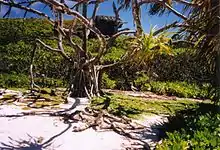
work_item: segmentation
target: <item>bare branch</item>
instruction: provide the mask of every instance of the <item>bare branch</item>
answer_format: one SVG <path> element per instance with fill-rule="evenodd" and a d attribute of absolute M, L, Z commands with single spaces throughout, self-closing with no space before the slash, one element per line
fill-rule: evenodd
<path fill-rule="evenodd" d="M 72 59 L 63 51 L 59 49 L 53 48 L 50 46 L 46 44 L 42 41 L 40 39 L 36 39 L 36 42 L 40 43 L 40 44 L 46 48 L 48 50 L 56 52 L 61 53 L 61 55 L 69 61 L 72 62 Z"/>
<path fill-rule="evenodd" d="M 94 20 L 98 10 L 100 2 L 97 1 L 95 4 L 94 9 L 92 15 L 91 20 Z"/>
<path fill-rule="evenodd" d="M 76 51 L 77 53 L 82 52 L 83 52 L 83 49 L 78 45 L 74 42 L 72 40 L 72 30 L 75 26 L 77 22 L 77 19 L 74 19 L 69 29 L 69 33 L 67 37 L 67 38 L 71 45 Z"/>
<path fill-rule="evenodd" d="M 40 0 L 42 1 L 49 4 L 50 5 L 54 6 L 54 9 L 61 12 L 66 13 L 66 14 L 76 16 L 79 21 L 88 28 L 95 33 L 97 37 L 100 42 L 99 53 L 96 57 L 96 58 L 93 59 L 93 58 L 86 62 L 85 65 L 88 65 L 86 64 L 91 63 L 95 61 L 98 61 L 103 54 L 106 49 L 105 46 L 106 48 L 106 43 L 104 35 L 94 26 L 90 24 L 90 21 L 84 17 L 78 12 L 70 9 L 68 8 L 64 5 L 56 1 L 52 0 Z"/>
<path fill-rule="evenodd" d="M 49 5 L 54 11 L 74 16 L 87 28 L 96 34 L 97 37 L 100 42 L 99 52 L 97 56 L 93 59 L 93 58 L 86 62 L 90 62 L 98 61 L 104 53 L 106 50 L 106 43 L 104 35 L 93 25 L 92 25 L 88 19 L 82 16 L 79 12 L 72 10 L 66 6 L 66 5 L 55 0 L 38 0 L 42 3 Z M 1 3 L 5 5 L 10 5 L 8 6 L 19 8 L 39 15 L 47 18 L 53 22 L 51 23 L 56 23 L 50 19 L 47 15 L 37 10 L 15 3 L 13 1 L 7 2 L 9 1 L 0 0 L 0 4 Z M 62 42 L 63 41 L 59 40 L 59 49 L 55 49 L 39 41 L 39 42 L 49 50 L 60 52 L 62 55 L 70 60 L 68 56 L 64 53 L 62 46 Z M 59 31 L 63 31 L 68 32 L 68 30 L 66 29 L 59 29 Z"/>
<path fill-rule="evenodd" d="M 127 30 L 123 30 L 119 32 L 118 32 L 112 36 L 111 37 L 109 40 L 115 39 L 121 35 L 123 34 L 127 35 L 128 34 L 133 34 L 137 33 L 133 30 L 125 29 Z"/>
<path fill-rule="evenodd" d="M 177 2 L 184 4 L 188 6 L 199 7 L 201 6 L 201 4 L 190 2 L 186 0 L 174 0 Z"/>
<path fill-rule="evenodd" d="M 77 3 L 72 7 L 71 8 L 71 9 L 75 9 L 81 5 L 81 4 L 86 3 L 84 1 L 80 1 Z"/>
<path fill-rule="evenodd" d="M 123 29 L 125 30 L 122 30 L 118 32 L 109 38 L 108 41 L 107 49 L 112 46 L 113 43 L 116 38 L 123 34 L 127 35 L 128 34 L 135 34 L 136 32 L 137 31 L 127 29 Z"/>
<path fill-rule="evenodd" d="M 196 44 L 194 42 L 183 40 L 177 40 L 175 41 L 171 41 L 171 45 L 172 44 L 176 45 L 175 44 L 183 43 L 187 44 L 191 46 L 194 46 Z"/>
<path fill-rule="evenodd" d="M 115 14 L 116 19 L 119 19 L 119 13 L 120 11 L 123 7 L 123 5 L 122 5 L 118 8 L 117 9 L 114 1 L 113 2 L 113 10 Z"/>
<path fill-rule="evenodd" d="M 173 7 L 166 3 L 166 1 L 162 0 L 141 0 L 138 4 L 139 7 L 144 4 L 151 3 L 158 3 L 164 6 L 165 7 L 177 16 L 183 19 L 183 20 L 187 20 L 187 17 L 182 14 L 175 9 Z"/>
<path fill-rule="evenodd" d="M 46 44 L 42 41 L 39 39 L 37 39 L 35 40 L 47 49 L 51 51 L 57 52 L 61 52 L 61 50 L 59 49 L 53 48 L 50 46 Z"/>
<path fill-rule="evenodd" d="M 187 17 L 182 14 L 168 4 L 166 3 L 164 3 L 164 6 L 173 13 L 177 16 L 183 19 L 183 20 L 187 20 Z"/>
<path fill-rule="evenodd" d="M 28 11 L 29 12 L 31 12 L 38 15 L 46 18 L 52 22 L 53 22 L 53 21 L 49 16 L 44 13 L 32 8 L 30 8 L 26 6 L 21 5 L 18 3 L 14 3 L 13 1 L 7 2 L 9 1 L 0 0 L 0 3 L 4 5 L 7 5 L 8 6 L 17 8 Z"/>
<path fill-rule="evenodd" d="M 101 70 L 107 68 L 112 67 L 121 63 L 127 59 L 128 59 L 129 54 L 128 56 L 129 53 L 128 50 L 119 60 L 111 64 L 104 65 L 100 65 L 99 70 Z"/>
<path fill-rule="evenodd" d="M 37 45 L 35 43 L 34 48 L 32 52 L 31 60 L 30 64 L 31 63 L 29 70 L 30 72 L 31 83 L 30 84 L 31 92 L 33 92 L 34 87 L 37 87 L 39 90 L 40 92 L 40 87 L 37 85 L 36 85 L 34 81 L 33 68 L 34 57 L 37 49 Z"/>
<path fill-rule="evenodd" d="M 8 11 L 4 14 L 3 18 L 5 18 L 5 17 L 10 15 L 11 11 L 11 8 L 13 7 L 9 7 Z"/>
<path fill-rule="evenodd" d="M 38 1 L 32 1 L 28 3 L 27 7 L 29 7 L 33 4 L 37 2 Z M 24 18 L 25 18 L 28 12 L 27 9 L 24 14 Z"/>
<path fill-rule="evenodd" d="M 63 40 L 62 42 L 63 38 L 63 37 L 61 33 L 59 31 L 58 34 L 58 47 L 60 50 L 64 52 L 63 44 Z M 63 14 L 59 12 L 58 15 L 58 21 L 57 19 L 58 23 L 58 27 L 57 25 L 58 29 L 61 28 L 62 30 L 63 26 Z"/>
<path fill-rule="evenodd" d="M 127 51 L 119 60 L 111 64 L 105 65 L 101 65 L 99 69 L 100 70 L 106 68 L 112 67 L 122 62 L 128 58 L 129 51 Z M 118 37 L 123 34 L 135 34 L 136 32 L 132 30 L 124 30 L 120 32 L 119 32 L 114 35 L 108 40 L 110 43 L 110 45 L 112 41 Z M 128 39 L 123 39 L 126 40 Z"/>
<path fill-rule="evenodd" d="M 138 6 L 140 7 L 144 4 L 153 3 L 158 3 L 163 2 L 161 0 L 157 1 L 159 0 L 142 0 L 138 2 Z"/>

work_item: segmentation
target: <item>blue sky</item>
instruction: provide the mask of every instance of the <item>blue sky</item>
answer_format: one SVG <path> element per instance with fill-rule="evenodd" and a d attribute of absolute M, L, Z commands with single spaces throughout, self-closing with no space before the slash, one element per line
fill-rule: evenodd
<path fill-rule="evenodd" d="M 143 27 L 145 31 L 145 32 L 149 32 L 150 27 L 157 26 L 155 27 L 159 28 L 176 20 L 181 20 L 173 14 L 172 13 L 163 15 L 164 16 L 150 16 L 147 12 L 146 7 L 143 6 L 142 11 L 142 15 L 141 19 Z M 134 27 L 133 21 L 132 18 L 132 14 L 131 10 L 121 10 L 120 13 L 120 17 L 124 22 L 128 22 L 122 27 L 133 29 Z M 112 2 L 114 1 L 107 1 L 101 4 L 100 5 L 100 9 L 99 7 L 98 15 L 103 15 L 114 16 L 113 10 L 112 7 Z M 15 18 L 22 17 L 23 15 L 24 13 L 25 12 L 17 9 L 13 9 L 11 15 L 9 16 Z M 42 9 L 44 6 L 39 3 L 36 3 L 33 7 L 37 9 Z M 6 7 L 2 7 L 0 14 L 0 17 L 2 17 L 7 8 Z M 47 8 L 43 10 L 45 12 L 50 15 L 51 15 L 49 8 Z M 92 6 L 88 8 L 88 15 L 92 13 Z M 182 7 L 182 6 L 178 4 L 174 7 L 180 10 Z M 37 17 L 36 15 L 32 14 L 28 14 L 28 17 Z M 66 19 L 70 19 L 73 17 L 66 17 Z M 72 3 L 70 2 L 67 4 L 71 5 Z"/>
<path fill-rule="evenodd" d="M 180 20 L 180 19 L 171 13 L 169 15 L 167 14 L 164 15 L 159 17 L 160 16 L 151 16 L 149 15 L 145 6 L 143 6 L 142 9 L 141 13 L 141 17 L 142 25 L 145 31 L 145 32 L 149 32 L 150 27 L 152 26 L 156 26 L 158 28 L 170 23 L 176 20 Z M 129 28 L 134 28 L 134 24 L 132 18 L 132 14 L 131 10 L 121 10 L 120 12 L 120 16 L 123 21 L 127 22 L 128 23 L 124 25 L 124 27 Z M 110 15 L 114 15 L 113 10 L 111 7 L 112 5 L 112 1 L 110 1 L 102 4 L 99 10 L 99 14 Z M 178 8 L 179 10 L 181 6 L 178 6 Z"/>

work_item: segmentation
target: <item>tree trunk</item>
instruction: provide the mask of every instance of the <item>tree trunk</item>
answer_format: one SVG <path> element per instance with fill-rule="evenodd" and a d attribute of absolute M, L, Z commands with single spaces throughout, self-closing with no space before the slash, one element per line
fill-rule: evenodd
<path fill-rule="evenodd" d="M 99 77 L 99 68 L 92 64 L 91 64 L 88 66 L 80 66 L 85 63 L 88 58 L 87 57 L 87 39 L 88 41 L 87 32 L 87 27 L 84 27 L 83 30 L 83 36 L 82 41 L 83 39 L 83 46 L 82 44 L 83 51 L 80 52 L 78 59 L 79 69 L 78 69 L 71 75 L 72 77 L 70 80 L 70 89 L 71 97 L 86 97 L 91 98 L 94 96 L 100 96 Z M 86 19 L 87 17 L 87 4 L 86 2 L 82 4 L 82 14 Z"/>
<path fill-rule="evenodd" d="M 137 0 L 132 0 L 132 12 L 134 20 L 135 26 L 136 24 L 136 30 L 137 28 L 136 33 L 137 38 L 139 35 L 140 37 L 143 31 L 141 24 L 140 15 L 140 6 L 138 4 Z"/>
<path fill-rule="evenodd" d="M 98 67 L 93 65 L 89 67 L 84 67 L 83 69 L 79 69 L 75 71 L 71 74 L 72 78 L 70 78 L 69 86 L 70 94 L 71 97 L 86 97 L 91 98 L 95 96 L 100 96 L 100 85 L 99 87 L 100 81 L 100 74 L 99 76 L 100 71 Z"/>

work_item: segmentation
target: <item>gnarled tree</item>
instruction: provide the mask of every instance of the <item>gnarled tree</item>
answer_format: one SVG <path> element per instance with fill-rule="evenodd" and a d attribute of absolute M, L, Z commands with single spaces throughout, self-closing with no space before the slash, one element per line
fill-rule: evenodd
<path fill-rule="evenodd" d="M 8 10 L 4 16 L 6 16 L 11 13 L 12 8 L 16 8 L 21 9 L 25 11 L 25 15 L 28 13 L 33 13 L 45 18 L 53 25 L 55 33 L 55 38 L 57 42 L 57 47 L 53 47 L 47 44 L 40 39 L 36 39 L 37 46 L 41 46 L 46 49 L 50 51 L 59 53 L 61 55 L 69 62 L 71 70 L 71 77 L 69 83 L 69 89 L 71 96 L 78 97 L 84 97 L 86 96 L 90 98 L 94 96 L 100 96 L 100 71 L 105 68 L 110 67 L 119 63 L 127 58 L 129 51 L 126 52 L 119 61 L 111 64 L 102 65 L 100 61 L 102 57 L 106 55 L 114 40 L 118 37 L 123 34 L 132 34 L 136 32 L 126 29 L 120 31 L 116 30 L 108 36 L 109 35 L 103 35 L 106 33 L 101 32 L 102 28 L 97 25 L 95 25 L 95 21 L 102 18 L 96 15 L 98 10 L 99 4 L 103 2 L 102 0 L 98 0 L 94 1 L 90 0 L 82 1 L 72 1 L 74 6 L 68 5 L 69 0 L 9 0 L 0 0 L 0 4 L 8 6 Z M 90 33 L 94 33 L 99 42 L 99 48 L 96 50 L 97 54 L 93 55 L 88 51 L 86 46 L 86 42 Z M 83 44 L 81 45 L 73 41 L 75 34 L 77 21 L 83 26 L 84 30 L 84 35 L 82 38 Z M 80 5 L 88 6 L 89 5 L 94 5 L 92 14 L 90 18 L 87 17 L 87 13 L 84 8 L 84 10 L 82 14 L 77 11 Z M 116 16 L 111 18 L 115 19 L 111 22 L 121 22 L 119 16 L 119 12 L 121 8 L 117 8 L 113 2 L 113 8 Z M 72 16 L 72 22 L 69 28 L 64 28 L 64 15 Z M 65 50 L 65 43 L 72 47 L 74 56 L 72 55 L 68 55 Z M 36 7 L 32 7 L 36 4 L 40 4 L 46 7 L 50 8 L 51 12 L 44 11 Z M 55 17 L 50 17 L 50 13 Z M 35 84 L 32 82 L 32 86 Z M 117 26 L 120 27 L 121 25 Z"/>

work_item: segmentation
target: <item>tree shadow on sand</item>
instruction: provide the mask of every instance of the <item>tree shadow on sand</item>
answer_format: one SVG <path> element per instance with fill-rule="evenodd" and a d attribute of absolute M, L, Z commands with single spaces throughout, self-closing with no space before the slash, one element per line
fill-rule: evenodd
<path fill-rule="evenodd" d="M 81 103 L 81 99 L 77 98 L 76 97 L 74 103 L 69 107 L 71 108 L 67 108 L 65 109 L 52 112 L 47 112 L 46 110 L 42 112 L 38 111 L 34 112 L 36 111 L 28 111 L 22 112 L 15 114 L 3 114 L 5 115 L 0 114 L 0 117 L 17 118 L 19 117 L 30 116 L 37 116 L 35 115 L 42 116 L 58 116 L 63 117 L 61 116 L 66 116 L 66 113 L 73 111 L 75 109 L 76 109 L 77 106 L 81 105 L 82 101 Z"/>
<path fill-rule="evenodd" d="M 47 140 L 44 143 L 42 137 L 37 138 L 32 136 L 28 134 L 29 139 L 28 140 L 24 140 L 22 139 L 16 140 L 10 137 L 9 136 L 9 141 L 8 143 L 0 142 L 0 144 L 3 146 L 0 146 L 0 150 L 42 150 L 46 148 L 52 149 L 56 149 L 54 148 L 49 148 L 53 143 L 54 139 L 60 136 L 70 129 L 72 125 L 69 123 L 67 128 L 62 131 L 59 133 L 51 137 Z M 59 147 L 58 145 L 57 147 Z"/>

